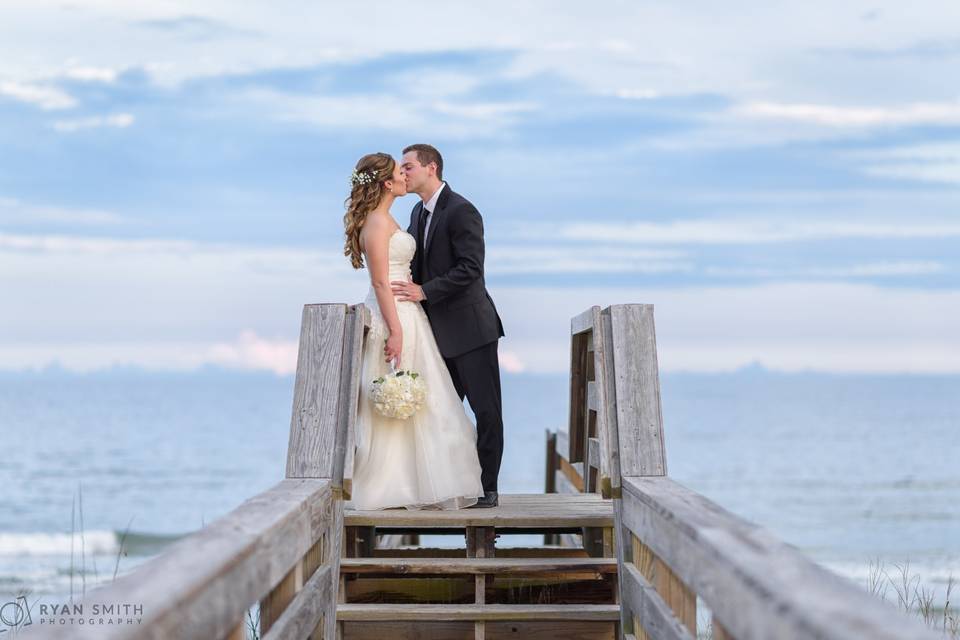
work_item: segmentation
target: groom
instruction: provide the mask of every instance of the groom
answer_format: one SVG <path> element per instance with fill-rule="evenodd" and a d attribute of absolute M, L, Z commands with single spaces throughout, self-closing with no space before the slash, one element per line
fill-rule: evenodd
<path fill-rule="evenodd" d="M 408 231 L 417 239 L 417 248 L 411 268 L 413 282 L 395 281 L 391 283 L 394 295 L 400 300 L 420 302 L 429 318 L 436 341 L 461 401 L 466 396 L 477 419 L 477 445 L 484 496 L 477 501 L 476 507 L 493 507 L 498 505 L 497 483 L 503 448 L 503 433 L 500 380 L 497 350 L 499 337 L 504 336 L 502 323 L 484 282 L 484 246 L 482 218 L 477 209 L 442 180 L 443 161 L 438 149 L 426 144 L 414 144 L 405 148 L 401 164 L 409 190 L 422 198 L 414 207 Z"/>

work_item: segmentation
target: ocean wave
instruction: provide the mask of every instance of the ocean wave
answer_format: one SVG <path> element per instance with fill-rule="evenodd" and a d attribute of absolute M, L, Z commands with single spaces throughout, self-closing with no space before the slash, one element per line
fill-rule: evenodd
<path fill-rule="evenodd" d="M 61 555 L 80 554 L 82 550 L 87 555 L 115 555 L 120 551 L 122 539 L 123 548 L 127 555 L 152 555 L 159 552 L 181 536 L 177 535 L 131 532 L 124 533 L 119 531 L 101 530 L 91 530 L 83 533 L 82 538 L 80 533 L 20 532 L 0 532 L 0 556 Z"/>

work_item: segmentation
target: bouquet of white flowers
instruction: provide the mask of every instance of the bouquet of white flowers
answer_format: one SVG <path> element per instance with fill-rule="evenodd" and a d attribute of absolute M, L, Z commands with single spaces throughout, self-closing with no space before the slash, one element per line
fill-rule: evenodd
<path fill-rule="evenodd" d="M 423 405 L 426 394 L 426 386 L 419 373 L 408 370 L 393 370 L 391 373 L 373 380 L 370 389 L 370 394 L 375 410 L 383 416 L 392 418 L 407 419 L 416 413 Z"/>

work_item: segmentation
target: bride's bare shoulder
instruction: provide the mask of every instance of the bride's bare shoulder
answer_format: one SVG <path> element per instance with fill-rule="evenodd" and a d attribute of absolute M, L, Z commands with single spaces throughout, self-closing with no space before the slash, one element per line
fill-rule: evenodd
<path fill-rule="evenodd" d="M 392 232 L 392 226 L 389 216 L 371 213 L 364 222 L 359 235 L 359 241 L 362 250 L 366 251 L 366 247 L 371 246 L 375 246 L 386 242 Z"/>

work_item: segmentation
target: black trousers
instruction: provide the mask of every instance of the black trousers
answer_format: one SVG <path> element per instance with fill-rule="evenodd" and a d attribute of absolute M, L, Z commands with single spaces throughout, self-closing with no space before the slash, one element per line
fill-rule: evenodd
<path fill-rule="evenodd" d="M 458 356 L 444 359 L 461 402 L 465 395 L 477 420 L 477 445 L 479 461 L 482 469 L 481 478 L 484 491 L 498 491 L 497 483 L 503 450 L 503 430 L 501 390 L 497 349 L 499 341 L 495 341 Z"/>

